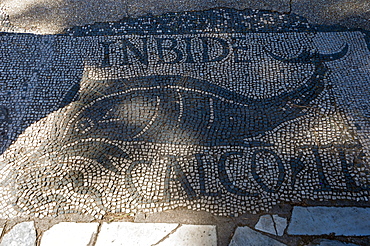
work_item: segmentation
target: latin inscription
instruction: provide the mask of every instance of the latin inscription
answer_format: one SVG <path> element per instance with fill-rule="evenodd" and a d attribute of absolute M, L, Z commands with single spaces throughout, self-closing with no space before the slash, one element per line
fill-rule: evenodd
<path fill-rule="evenodd" d="M 114 42 L 101 42 L 100 44 L 103 52 L 102 67 L 109 67 L 113 65 L 131 65 L 135 63 L 140 63 L 147 66 L 151 60 L 157 63 L 173 64 L 178 63 L 200 63 L 219 62 L 232 55 L 233 62 L 238 63 L 245 63 L 249 62 L 246 52 L 248 51 L 248 44 L 245 38 L 241 37 L 222 38 L 214 37 L 200 37 L 156 38 L 141 38 L 135 39 L 136 43 L 127 37 Z"/>
<path fill-rule="evenodd" d="M 171 182 L 177 181 L 185 192 L 187 199 L 193 200 L 202 197 L 215 197 L 220 196 L 223 192 L 241 196 L 257 197 L 261 196 L 261 192 L 253 192 L 251 187 L 242 187 L 235 184 L 232 180 L 233 174 L 229 172 L 228 166 L 231 162 L 248 163 L 247 169 L 249 173 L 244 173 L 245 177 L 251 176 L 253 180 L 252 183 L 261 191 L 269 193 L 279 193 L 283 184 L 290 187 L 284 187 L 284 189 L 295 188 L 296 179 L 301 179 L 300 174 L 306 172 L 306 166 L 292 176 L 292 172 L 295 172 L 294 166 L 297 161 L 301 163 L 307 163 L 312 156 L 315 164 L 315 169 L 309 171 L 314 173 L 316 182 L 314 186 L 316 192 L 328 191 L 341 192 L 357 192 L 369 190 L 369 186 L 358 185 L 353 178 L 354 174 L 352 173 L 355 163 L 361 162 L 362 151 L 356 156 L 352 157 L 350 163 L 346 157 L 346 150 L 358 149 L 359 146 L 328 146 L 320 147 L 321 152 L 329 148 L 335 150 L 341 164 L 341 180 L 346 185 L 342 188 L 335 187 L 330 181 L 333 178 L 330 173 L 326 172 L 320 155 L 318 146 L 305 146 L 306 154 L 300 156 L 298 160 L 292 159 L 284 160 L 272 150 L 263 148 L 252 150 L 251 155 L 240 151 L 232 151 L 226 152 L 218 157 L 214 156 L 206 156 L 206 154 L 196 154 L 186 157 L 190 164 L 192 158 L 196 160 L 196 171 L 198 179 L 196 183 L 191 184 L 189 180 L 179 164 L 176 156 L 161 156 L 167 163 L 166 169 L 164 193 L 168 203 L 170 198 L 169 186 Z M 277 170 L 273 178 L 277 180 L 273 186 L 266 182 L 270 177 L 264 177 L 259 171 L 262 167 L 258 161 L 268 156 L 272 161 L 268 163 L 269 167 Z M 128 182 L 129 187 L 132 187 L 131 196 L 140 195 L 140 192 L 136 190 L 135 185 L 132 180 L 132 172 L 138 164 L 154 165 L 154 163 L 142 160 L 133 162 L 128 169 L 125 175 Z M 205 172 L 205 162 L 211 160 L 210 166 L 215 164 L 217 172 Z M 216 189 L 214 184 L 208 182 L 218 180 L 222 187 Z M 147 200 L 144 202 L 160 202 L 157 200 Z M 246 158 L 248 155 L 250 159 Z"/>

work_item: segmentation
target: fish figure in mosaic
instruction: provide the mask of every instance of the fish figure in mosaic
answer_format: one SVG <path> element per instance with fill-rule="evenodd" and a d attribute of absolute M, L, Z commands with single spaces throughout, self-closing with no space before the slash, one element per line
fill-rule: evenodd
<path fill-rule="evenodd" d="M 81 139 L 88 138 L 108 138 L 112 140 L 132 141 L 209 146 L 231 145 L 236 146 L 249 146 L 257 144 L 266 144 L 246 140 L 263 135 L 283 123 L 305 115 L 311 103 L 321 94 L 325 87 L 323 79 L 327 70 L 324 62 L 338 59 L 344 56 L 348 50 L 348 44 L 338 53 L 324 55 L 303 51 L 297 58 L 285 59 L 268 52 L 273 58 L 283 62 L 292 63 L 315 64 L 315 69 L 311 77 L 296 89 L 269 98 L 259 99 L 251 98 L 226 89 L 209 82 L 187 77 L 167 75 L 163 76 L 153 76 L 114 80 L 108 82 L 114 86 L 107 91 L 108 95 L 95 99 L 80 110 L 69 122 L 69 127 L 65 133 L 65 138 Z"/>

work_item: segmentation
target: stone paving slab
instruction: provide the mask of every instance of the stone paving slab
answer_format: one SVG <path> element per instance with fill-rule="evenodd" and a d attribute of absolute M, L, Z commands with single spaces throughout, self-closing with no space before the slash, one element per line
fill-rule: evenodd
<path fill-rule="evenodd" d="M 35 246 L 36 244 L 36 231 L 34 226 L 34 222 L 30 221 L 32 222 L 26 222 L 20 223 L 14 226 L 9 232 L 5 234 L 1 240 L 0 246 Z"/>
<path fill-rule="evenodd" d="M 294 207 L 291 220 L 286 233 L 293 235 L 316 235 L 331 234 L 349 236 L 366 236 L 370 235 L 370 212 L 370 208 L 344 207 Z"/>
<path fill-rule="evenodd" d="M 92 246 L 102 245 L 106 246 L 121 245 L 177 245 L 182 246 L 189 245 L 203 245 L 207 246 L 224 245 L 239 245 L 264 246 L 275 245 L 279 246 L 288 245 L 292 246 L 305 245 L 312 246 L 316 245 L 327 246 L 346 246 L 368 245 L 370 237 L 354 238 L 334 237 L 338 235 L 331 235 L 331 240 L 321 238 L 305 236 L 304 240 L 299 236 L 286 234 L 275 236 L 269 236 L 270 232 L 262 233 L 252 229 L 248 226 L 236 226 L 231 235 L 227 235 L 227 240 L 223 239 L 219 242 L 218 238 L 222 238 L 226 235 L 220 235 L 220 229 L 223 225 L 194 225 L 171 223 L 139 223 L 133 222 L 87 223 L 61 222 L 52 226 L 48 229 L 42 229 L 41 223 L 40 219 L 36 224 L 36 228 L 33 222 L 21 222 L 17 224 L 1 238 L 1 245 L 12 245 L 16 246 L 31 245 L 36 245 L 36 229 L 39 233 L 37 245 L 44 246 L 68 245 L 75 246 L 85 245 Z"/>
<path fill-rule="evenodd" d="M 194 245 L 217 246 L 217 240 L 216 227 L 213 225 L 189 225 L 162 223 L 138 223 L 122 222 L 102 223 L 98 232 L 99 223 L 87 223 L 61 222 L 42 233 L 39 246 L 56 246 L 60 245 L 77 246 L 90 245 L 103 246 L 126 245 L 159 245 L 163 246 L 170 245 L 177 245 L 181 246 Z M 33 222 L 24 222 L 15 225 L 3 238 L 0 245 L 5 246 L 18 246 L 36 245 L 36 232 Z"/>
<path fill-rule="evenodd" d="M 97 233 L 99 223 L 81 223 L 67 222 L 63 222 L 53 226 L 53 227 L 43 233 L 41 241 L 40 246 L 66 246 L 64 245 L 72 246 L 76 246 L 87 245 L 93 241 L 94 237 Z"/>
<path fill-rule="evenodd" d="M 275 215 L 265 215 L 261 216 L 258 222 L 255 226 L 255 229 L 265 232 L 275 235 L 282 236 L 284 233 L 284 231 L 287 226 L 287 219 L 274 214 Z"/>
<path fill-rule="evenodd" d="M 173 231 L 180 225 L 174 224 L 147 223 L 143 224 L 137 223 L 127 223 L 113 222 L 111 223 L 103 223 L 95 246 L 114 245 L 149 245 L 156 244 Z"/>
<path fill-rule="evenodd" d="M 85 223 L 61 222 L 42 233 L 39 246 L 49 246 L 66 245 L 71 246 L 94 245 L 98 246 L 131 245 L 159 245 L 163 246 L 168 245 L 197 245 L 216 246 L 217 242 L 216 227 L 211 225 L 188 225 L 157 223 L 135 223 L 123 222 L 103 223 L 98 233 L 99 223 Z M 33 222 L 24 222 L 15 225 L 3 238 L 0 245 L 9 246 L 18 246 L 36 245 L 36 234 Z"/>
<path fill-rule="evenodd" d="M 274 222 L 271 215 L 265 215 L 261 216 L 258 222 L 255 226 L 255 229 L 272 234 L 276 234 L 277 233 L 276 230 L 274 223 Z"/>
<path fill-rule="evenodd" d="M 268 246 L 286 246 L 286 244 L 284 244 L 276 240 L 264 235 L 263 234 L 252 229 L 246 226 L 244 227 L 239 227 L 236 229 L 232 239 L 229 245 L 230 246 L 263 246 L 261 245 Z"/>
<path fill-rule="evenodd" d="M 181 246 L 192 245 L 203 245 L 216 246 L 217 242 L 216 227 L 211 225 L 182 225 L 173 232 L 156 245 L 161 246 L 168 246 L 177 245 Z"/>
<path fill-rule="evenodd" d="M 113 245 L 159 245 L 163 246 L 168 245 L 217 245 L 217 238 L 215 226 L 197 225 L 182 225 L 176 224 L 154 223 L 134 223 L 115 222 L 111 223 L 103 223 L 96 242 L 96 246 Z"/>

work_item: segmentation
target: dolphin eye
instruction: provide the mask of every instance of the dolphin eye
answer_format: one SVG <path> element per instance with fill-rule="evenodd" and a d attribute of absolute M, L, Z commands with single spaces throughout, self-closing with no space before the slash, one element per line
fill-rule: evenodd
<path fill-rule="evenodd" d="M 75 130 L 79 133 L 84 134 L 90 131 L 94 126 L 94 122 L 89 118 L 83 118 L 77 122 L 75 126 Z"/>

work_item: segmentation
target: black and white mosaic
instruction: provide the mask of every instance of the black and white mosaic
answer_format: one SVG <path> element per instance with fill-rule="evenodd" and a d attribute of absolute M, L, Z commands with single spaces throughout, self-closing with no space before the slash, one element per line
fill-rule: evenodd
<path fill-rule="evenodd" d="M 250 10 L 218 9 L 200 12 L 172 13 L 157 17 L 151 16 L 73 28 L 62 35 L 35 35 L 3 33 L 0 37 L 0 136 L 1 146 L 0 167 L 0 215 L 4 218 L 29 215 L 40 217 L 69 213 L 87 213 L 99 218 L 108 212 L 153 212 L 180 207 L 211 212 L 220 215 L 236 215 L 247 212 L 257 212 L 271 208 L 275 203 L 308 199 L 322 201 L 338 200 L 367 201 L 369 197 L 370 122 L 369 99 L 370 66 L 369 35 L 364 31 L 312 26 L 298 16 Z"/>

